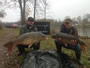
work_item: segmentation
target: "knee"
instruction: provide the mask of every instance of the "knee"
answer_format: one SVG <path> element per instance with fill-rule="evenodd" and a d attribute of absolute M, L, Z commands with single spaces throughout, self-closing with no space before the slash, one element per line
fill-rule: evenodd
<path fill-rule="evenodd" d="M 23 45 L 17 45 L 17 48 L 23 48 Z"/>
<path fill-rule="evenodd" d="M 32 46 L 34 50 L 39 50 L 40 48 L 40 43 L 40 42 L 36 44 L 38 45 L 33 44 L 33 46 Z"/>
<path fill-rule="evenodd" d="M 76 52 L 81 52 L 82 50 L 80 46 L 80 45 L 79 43 L 75 49 Z"/>
<path fill-rule="evenodd" d="M 36 44 L 40 46 L 40 42 L 39 42 Z"/>
<path fill-rule="evenodd" d="M 40 45 L 36 45 L 38 46 L 34 46 L 33 49 L 35 50 L 39 50 L 40 49 Z"/>
<path fill-rule="evenodd" d="M 55 39 L 55 44 L 58 45 L 62 44 L 62 43 L 56 40 Z"/>
<path fill-rule="evenodd" d="M 18 48 L 22 46 L 20 45 L 16 45 L 17 48 L 18 46 Z"/>
<path fill-rule="evenodd" d="M 60 47 L 64 45 L 64 43 L 62 42 L 60 42 L 56 40 L 55 41 L 56 46 L 60 46 Z"/>

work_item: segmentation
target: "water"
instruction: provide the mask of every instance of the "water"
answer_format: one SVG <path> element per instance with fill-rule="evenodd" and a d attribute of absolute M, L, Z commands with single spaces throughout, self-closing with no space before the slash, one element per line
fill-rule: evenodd
<path fill-rule="evenodd" d="M 81 36 L 85 36 L 90 37 L 90 27 L 77 27 L 78 31 L 78 34 Z"/>

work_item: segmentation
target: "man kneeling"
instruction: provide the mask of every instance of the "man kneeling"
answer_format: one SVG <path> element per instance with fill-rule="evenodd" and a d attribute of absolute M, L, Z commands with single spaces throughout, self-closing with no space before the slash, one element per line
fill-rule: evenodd
<path fill-rule="evenodd" d="M 80 45 L 80 44 L 75 45 L 75 43 L 78 41 L 74 40 L 71 40 L 69 44 L 65 45 L 62 41 L 62 38 L 57 38 L 59 39 L 55 39 L 55 41 L 56 47 L 60 55 L 62 48 L 63 47 L 74 50 L 76 55 L 77 62 L 81 65 L 84 64 L 80 61 L 81 55 L 81 50 L 82 52 Z M 60 32 L 61 32 L 65 33 L 70 34 L 78 38 L 78 32 L 76 28 L 72 26 L 72 20 L 70 18 L 66 18 L 68 19 L 65 19 L 64 24 L 61 25 L 61 27 Z"/>

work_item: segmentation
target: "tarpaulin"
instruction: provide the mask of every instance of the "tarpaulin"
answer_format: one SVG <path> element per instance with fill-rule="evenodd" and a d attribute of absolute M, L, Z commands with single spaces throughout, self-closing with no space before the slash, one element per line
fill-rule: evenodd
<path fill-rule="evenodd" d="M 22 63 L 20 68 L 76 68 L 75 64 L 73 63 L 72 62 L 69 57 L 70 56 L 66 56 L 68 55 L 61 53 L 63 54 L 58 54 L 57 51 L 52 50 L 50 51 L 40 51 L 34 50 L 36 51 L 30 51 L 27 55 L 23 61 L 23 63 Z"/>

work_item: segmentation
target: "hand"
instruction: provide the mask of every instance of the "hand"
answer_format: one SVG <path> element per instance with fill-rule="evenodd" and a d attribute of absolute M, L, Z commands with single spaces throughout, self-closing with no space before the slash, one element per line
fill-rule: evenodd
<path fill-rule="evenodd" d="M 77 44 L 77 40 L 72 40 L 68 43 L 72 45 L 76 45 Z"/>
<path fill-rule="evenodd" d="M 57 41 L 61 42 L 62 40 L 62 38 L 56 38 Z"/>

